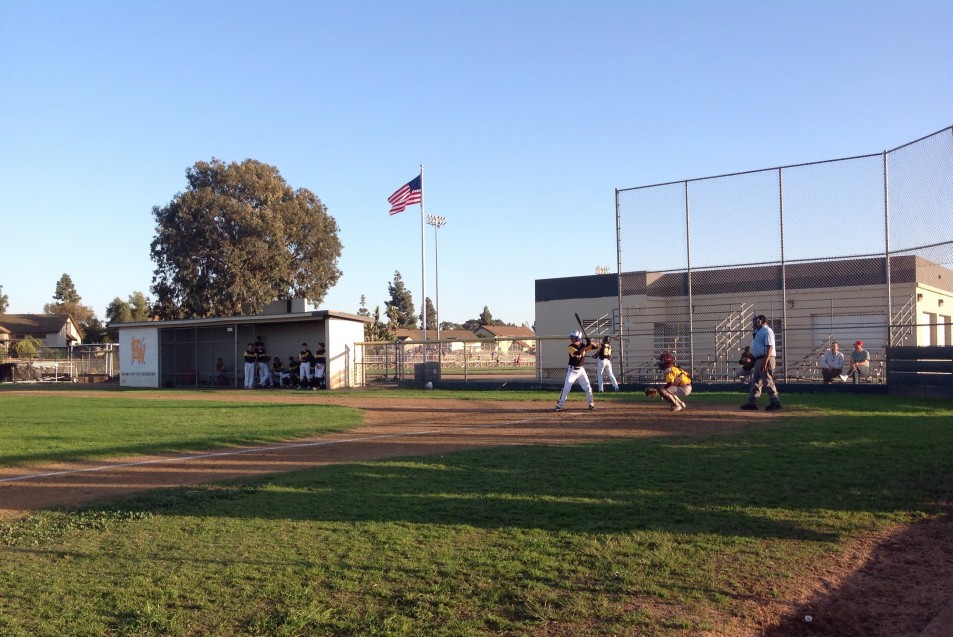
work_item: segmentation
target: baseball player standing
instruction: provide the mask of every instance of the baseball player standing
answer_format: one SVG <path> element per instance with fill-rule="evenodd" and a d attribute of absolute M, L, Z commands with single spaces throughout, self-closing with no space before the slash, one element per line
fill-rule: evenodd
<path fill-rule="evenodd" d="M 248 343 L 246 350 L 243 355 L 244 359 L 244 389 L 250 389 L 254 388 L 258 356 L 254 343 Z"/>
<path fill-rule="evenodd" d="M 744 410 L 758 410 L 758 400 L 762 392 L 762 385 L 766 389 L 770 402 L 766 409 L 768 411 L 780 410 L 782 407 L 773 377 L 775 369 L 775 335 L 773 331 L 767 324 L 767 318 L 763 315 L 757 315 L 752 322 L 755 330 L 750 349 L 751 354 L 754 358 L 748 401 L 740 407 Z"/>
<path fill-rule="evenodd" d="M 260 336 L 256 341 L 257 362 L 259 374 L 259 387 L 264 387 L 269 386 L 274 387 L 269 367 L 269 359 L 264 346 L 263 340 Z"/>
<path fill-rule="evenodd" d="M 558 413 L 562 410 L 568 395 L 573 385 L 578 381 L 581 388 L 585 391 L 590 412 L 595 410 L 594 401 L 590 382 L 584 366 L 586 352 L 597 349 L 598 345 L 592 343 L 590 339 L 582 340 L 582 334 L 578 331 L 573 331 L 570 335 L 570 343 L 567 349 L 569 357 L 568 368 L 563 388 L 555 409 Z"/>
<path fill-rule="evenodd" d="M 612 349 L 610 336 L 603 336 L 602 342 L 596 354 L 597 360 L 597 380 L 600 393 L 604 391 L 605 378 L 608 377 L 614 392 L 619 390 L 618 382 L 613 373 L 611 358 L 612 354 Z"/>
<path fill-rule="evenodd" d="M 306 389 L 310 384 L 312 376 L 311 367 L 313 359 L 313 355 L 308 347 L 306 342 L 303 342 L 298 357 L 300 363 L 299 372 L 299 385 L 302 389 Z"/>

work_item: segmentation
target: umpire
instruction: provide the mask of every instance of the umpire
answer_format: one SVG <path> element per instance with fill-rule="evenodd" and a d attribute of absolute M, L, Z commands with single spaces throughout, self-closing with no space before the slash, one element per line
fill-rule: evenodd
<path fill-rule="evenodd" d="M 767 318 L 763 315 L 758 315 L 753 320 L 754 331 L 750 351 L 754 359 L 751 377 L 748 401 L 740 407 L 744 410 L 757 410 L 759 398 L 762 392 L 762 386 L 766 389 L 770 402 L 766 409 L 768 411 L 780 410 L 782 407 L 773 377 L 775 369 L 775 335 L 773 331 L 767 324 Z"/>

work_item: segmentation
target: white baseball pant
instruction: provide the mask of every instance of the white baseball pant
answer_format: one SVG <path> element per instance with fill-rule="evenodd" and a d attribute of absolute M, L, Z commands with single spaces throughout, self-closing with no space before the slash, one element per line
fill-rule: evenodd
<path fill-rule="evenodd" d="M 599 387 L 599 391 L 602 391 L 602 387 L 605 381 L 605 377 L 607 376 L 613 388 L 613 390 L 618 391 L 618 382 L 613 373 L 612 364 L 610 359 L 599 359 L 597 363 L 597 380 Z"/>
<path fill-rule="evenodd" d="M 591 406 L 594 402 L 591 385 L 588 376 L 584 367 L 576 368 L 569 365 L 561 394 L 557 404 L 557 408 L 562 408 L 573 385 L 578 381 L 580 386 L 585 392 L 588 404 Z"/>

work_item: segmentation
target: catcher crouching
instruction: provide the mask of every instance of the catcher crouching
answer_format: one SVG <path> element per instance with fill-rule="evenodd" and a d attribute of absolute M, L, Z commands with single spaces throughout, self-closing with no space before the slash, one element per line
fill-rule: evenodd
<path fill-rule="evenodd" d="M 689 374 L 675 364 L 675 358 L 670 352 L 663 352 L 658 358 L 658 366 L 664 375 L 664 385 L 646 388 L 645 395 L 651 398 L 657 395 L 669 404 L 672 411 L 681 411 L 687 407 L 682 399 L 688 396 L 692 390 L 691 379 Z"/>

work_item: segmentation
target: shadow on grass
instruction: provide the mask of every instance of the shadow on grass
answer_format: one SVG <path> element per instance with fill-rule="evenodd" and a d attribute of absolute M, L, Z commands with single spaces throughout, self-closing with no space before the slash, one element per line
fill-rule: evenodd
<path fill-rule="evenodd" d="M 707 437 L 667 439 L 634 439 L 576 446 L 491 448 L 449 454 L 331 466 L 320 469 L 272 476 L 264 481 L 155 492 L 117 506 L 168 514 L 340 522 L 386 522 L 579 532 L 615 533 L 642 530 L 829 541 L 872 523 L 872 517 L 933 509 L 953 493 L 953 458 L 950 429 L 942 419 L 877 424 L 859 417 L 815 420 L 798 425 Z"/>

